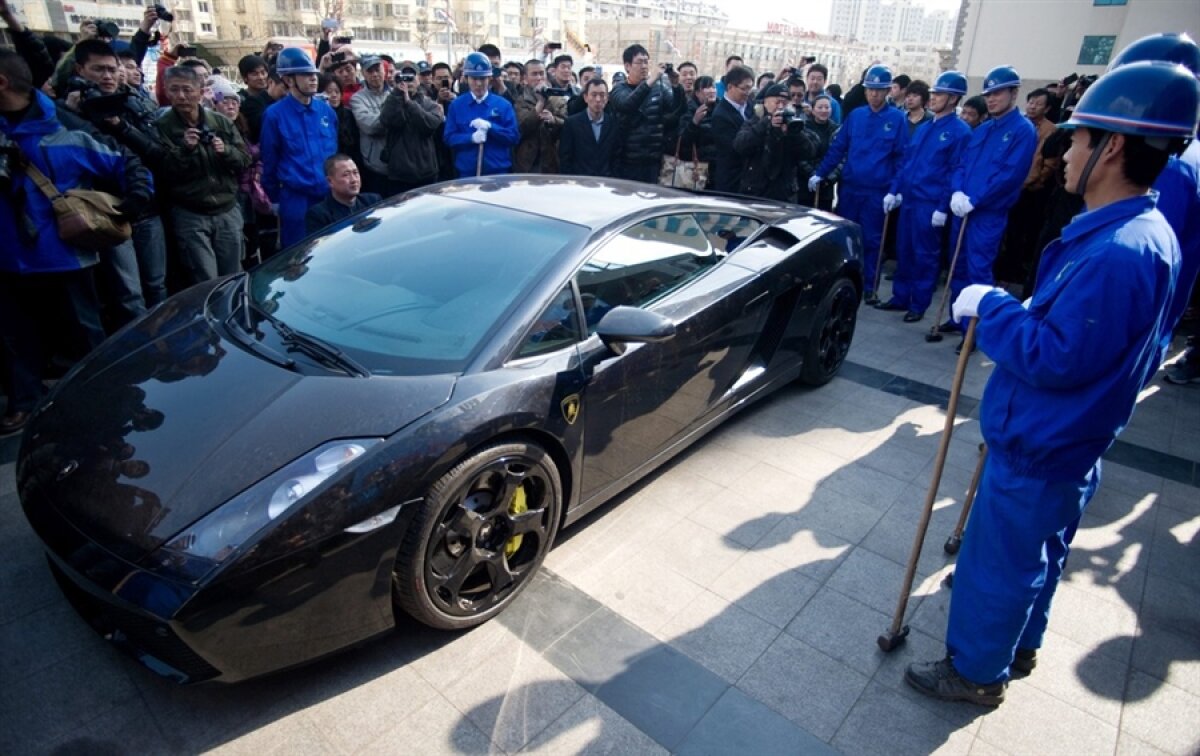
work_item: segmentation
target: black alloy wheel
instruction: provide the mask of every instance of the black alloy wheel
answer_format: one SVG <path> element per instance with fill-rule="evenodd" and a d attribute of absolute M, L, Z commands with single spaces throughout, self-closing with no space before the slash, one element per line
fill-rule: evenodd
<path fill-rule="evenodd" d="M 556 466 L 548 454 L 536 444 L 518 442 L 489 446 L 459 464 L 433 485 L 399 551 L 393 580 L 396 605 L 422 623 L 441 629 L 463 629 L 483 623 L 503 610 L 523 589 L 540 566 L 553 541 L 561 511 L 561 483 Z"/>
<path fill-rule="evenodd" d="M 817 386 L 827 383 L 836 375 L 844 362 L 851 345 L 856 324 L 858 308 L 858 292 L 852 281 L 839 277 L 828 291 L 814 314 L 813 325 L 801 372 L 801 380 L 807 384 Z"/>

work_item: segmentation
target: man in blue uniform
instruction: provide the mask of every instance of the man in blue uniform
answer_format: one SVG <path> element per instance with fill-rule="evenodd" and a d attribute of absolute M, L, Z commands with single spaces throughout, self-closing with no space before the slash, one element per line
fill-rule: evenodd
<path fill-rule="evenodd" d="M 935 119 L 918 127 L 908 145 L 902 167 L 892 180 L 890 193 L 882 199 L 885 213 L 899 207 L 898 263 L 892 289 L 892 298 L 878 309 L 905 311 L 904 322 L 920 322 L 931 301 L 939 270 L 942 234 L 949 212 L 951 176 L 971 136 L 971 129 L 956 115 L 956 106 L 967 90 L 967 79 L 956 70 L 941 73 L 930 91 L 929 107 Z"/>
<path fill-rule="evenodd" d="M 285 48 L 278 54 L 276 70 L 288 87 L 289 94 L 266 109 L 263 119 L 260 148 L 263 165 L 262 184 L 272 202 L 277 204 L 280 221 L 280 246 L 285 247 L 305 237 L 305 219 L 308 208 L 322 200 L 329 191 L 323 168 L 326 159 L 337 153 L 338 116 L 327 103 L 315 97 L 318 84 L 318 71 L 307 54 L 299 48 Z"/>
<path fill-rule="evenodd" d="M 951 279 L 952 296 L 956 297 L 967 284 L 992 284 L 994 263 L 1005 231 L 1009 211 L 1018 199 L 1037 146 L 1037 131 L 1017 106 L 1020 79 L 1013 67 L 1001 66 L 991 70 L 985 77 L 983 95 L 987 104 L 989 120 L 975 130 L 952 179 L 951 209 L 955 217 L 949 238 L 957 240 L 961 223 L 969 221 L 961 253 Z M 959 329 L 951 319 L 938 330 L 949 333 Z"/>
<path fill-rule="evenodd" d="M 443 140 L 453 153 L 456 172 L 459 177 L 476 175 L 478 163 L 479 149 L 483 151 L 481 175 L 510 173 L 512 168 L 512 150 L 521 139 L 513 107 L 508 100 L 489 91 L 493 70 L 490 60 L 482 53 L 470 53 L 463 62 L 463 73 L 467 78 L 470 91 L 452 101 L 447 111 Z"/>
<path fill-rule="evenodd" d="M 908 136 L 904 112 L 888 106 L 886 99 L 892 79 L 890 70 L 881 64 L 869 68 L 863 81 L 868 107 L 855 109 L 846 118 L 819 167 L 809 180 L 809 191 L 814 192 L 821 181 L 845 159 L 839 191 L 838 214 L 847 219 L 859 223 L 863 231 L 865 304 L 878 304 L 874 285 L 884 221 L 883 200 L 889 184 L 899 168 Z"/>
<path fill-rule="evenodd" d="M 1150 189 L 1168 160 L 1196 131 L 1200 84 L 1184 67 L 1164 62 L 1138 62 L 1110 71 L 1089 88 L 1064 127 L 1075 131 L 1066 158 L 1066 190 L 1083 196 L 1087 210 L 1074 218 L 1044 251 L 1034 296 L 1024 304 L 1000 289 L 985 285 L 968 285 L 953 303 L 954 319 L 977 317 L 979 347 L 997 363 L 980 404 L 980 425 L 989 455 L 956 567 L 943 661 L 909 665 L 905 680 L 926 696 L 995 706 L 1002 702 L 1010 673 L 1027 674 L 1035 668 L 1051 604 L 1078 522 L 1100 479 L 1100 458 L 1130 419 L 1139 392 L 1158 367 L 1158 343 L 1172 297 L 1179 264 L 1179 246 Z"/>

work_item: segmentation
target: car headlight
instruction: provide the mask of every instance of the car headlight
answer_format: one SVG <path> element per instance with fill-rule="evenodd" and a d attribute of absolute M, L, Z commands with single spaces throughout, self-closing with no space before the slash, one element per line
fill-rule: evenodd
<path fill-rule="evenodd" d="M 362 455 L 382 439 L 375 438 L 329 442 L 291 462 L 244 491 L 176 535 L 152 554 L 147 565 L 150 569 L 164 571 L 192 582 L 199 581 L 235 553 L 257 533 L 307 497 L 332 475 Z"/>

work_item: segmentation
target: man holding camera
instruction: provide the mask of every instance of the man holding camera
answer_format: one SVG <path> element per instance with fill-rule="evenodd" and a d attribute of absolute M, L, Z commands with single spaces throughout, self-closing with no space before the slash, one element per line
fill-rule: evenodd
<path fill-rule="evenodd" d="M 436 182 L 439 177 L 439 140 L 445 121 L 443 110 L 427 93 L 414 74 L 420 70 L 408 63 L 402 63 L 390 93 L 383 103 L 380 118 L 385 130 L 384 160 L 386 164 L 389 193 L 400 193 Z"/>
<path fill-rule="evenodd" d="M 360 149 L 363 161 L 362 183 L 366 191 L 390 197 L 388 189 L 388 165 L 384 155 L 387 144 L 387 129 L 380 117 L 382 108 L 391 88 L 385 78 L 385 68 L 383 59 L 373 56 L 365 56 L 362 61 L 365 85 L 350 98 L 350 106 L 360 137 Z M 415 79 L 417 69 L 410 63 L 404 63 L 398 76 L 405 75 Z"/>
<path fill-rule="evenodd" d="M 174 238 L 183 263 L 193 282 L 200 282 L 240 271 L 243 252 L 243 219 L 237 203 L 238 175 L 252 163 L 237 129 L 229 119 L 200 105 L 204 83 L 194 70 L 180 65 L 167 70 L 165 85 L 172 108 L 158 120 L 159 135 L 168 147 L 160 172 L 160 189 L 170 204 Z"/>
<path fill-rule="evenodd" d="M 120 61 L 110 45 L 97 39 L 80 41 L 75 50 L 75 72 L 68 84 L 69 93 L 63 101 L 65 107 L 79 114 L 101 132 L 112 138 L 138 156 L 147 167 L 156 170 L 167 153 L 158 139 L 155 107 L 149 100 L 118 84 Z M 164 232 L 156 203 L 149 202 L 137 208 L 133 219 L 133 238 L 115 248 L 101 259 L 101 268 L 109 280 L 116 306 L 114 325 L 122 325 L 166 298 L 166 252 Z"/>
<path fill-rule="evenodd" d="M 818 145 L 818 137 L 806 129 L 804 115 L 786 107 L 787 87 L 782 83 L 773 83 L 763 89 L 759 96 L 760 102 L 753 117 L 743 125 L 733 143 L 733 148 L 744 162 L 737 190 L 743 194 L 781 201 L 789 201 L 796 191 L 796 161 L 814 155 Z"/>
<path fill-rule="evenodd" d="M 571 89 L 550 88 L 547 84 L 545 67 L 539 59 L 531 59 L 526 63 L 522 88 L 516 98 L 515 105 L 517 121 L 521 134 L 521 140 L 516 149 L 514 157 L 514 172 L 556 174 L 559 170 L 558 146 L 561 129 L 566 119 L 566 102 L 571 93 Z"/>
<path fill-rule="evenodd" d="M 614 84 L 610 99 L 613 110 L 619 116 L 624 134 L 623 153 L 617 158 L 615 177 L 648 183 L 657 183 L 662 157 L 665 124 L 670 114 L 676 113 L 676 95 L 665 65 L 656 79 L 650 79 L 650 59 L 647 50 L 638 43 L 624 49 L 623 58 L 626 75 L 625 81 Z"/>

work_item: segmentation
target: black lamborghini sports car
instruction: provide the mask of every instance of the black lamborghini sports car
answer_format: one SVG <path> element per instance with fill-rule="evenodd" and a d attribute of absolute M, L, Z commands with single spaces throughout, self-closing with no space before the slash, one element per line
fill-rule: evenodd
<path fill-rule="evenodd" d="M 539 568 L 558 531 L 658 467 L 742 407 L 797 379 L 817 385 L 835 376 L 851 344 L 862 289 L 861 242 L 857 225 L 792 205 L 694 194 L 627 182 L 564 177 L 510 176 L 446 183 L 397 198 L 280 253 L 251 272 L 194 286 L 117 333 L 55 386 L 24 432 L 17 473 L 22 507 L 48 552 L 50 569 L 75 608 L 102 634 L 156 672 L 183 682 L 240 680 L 317 658 L 393 628 L 399 612 L 440 629 L 466 628 L 486 621 L 509 605 Z"/>

